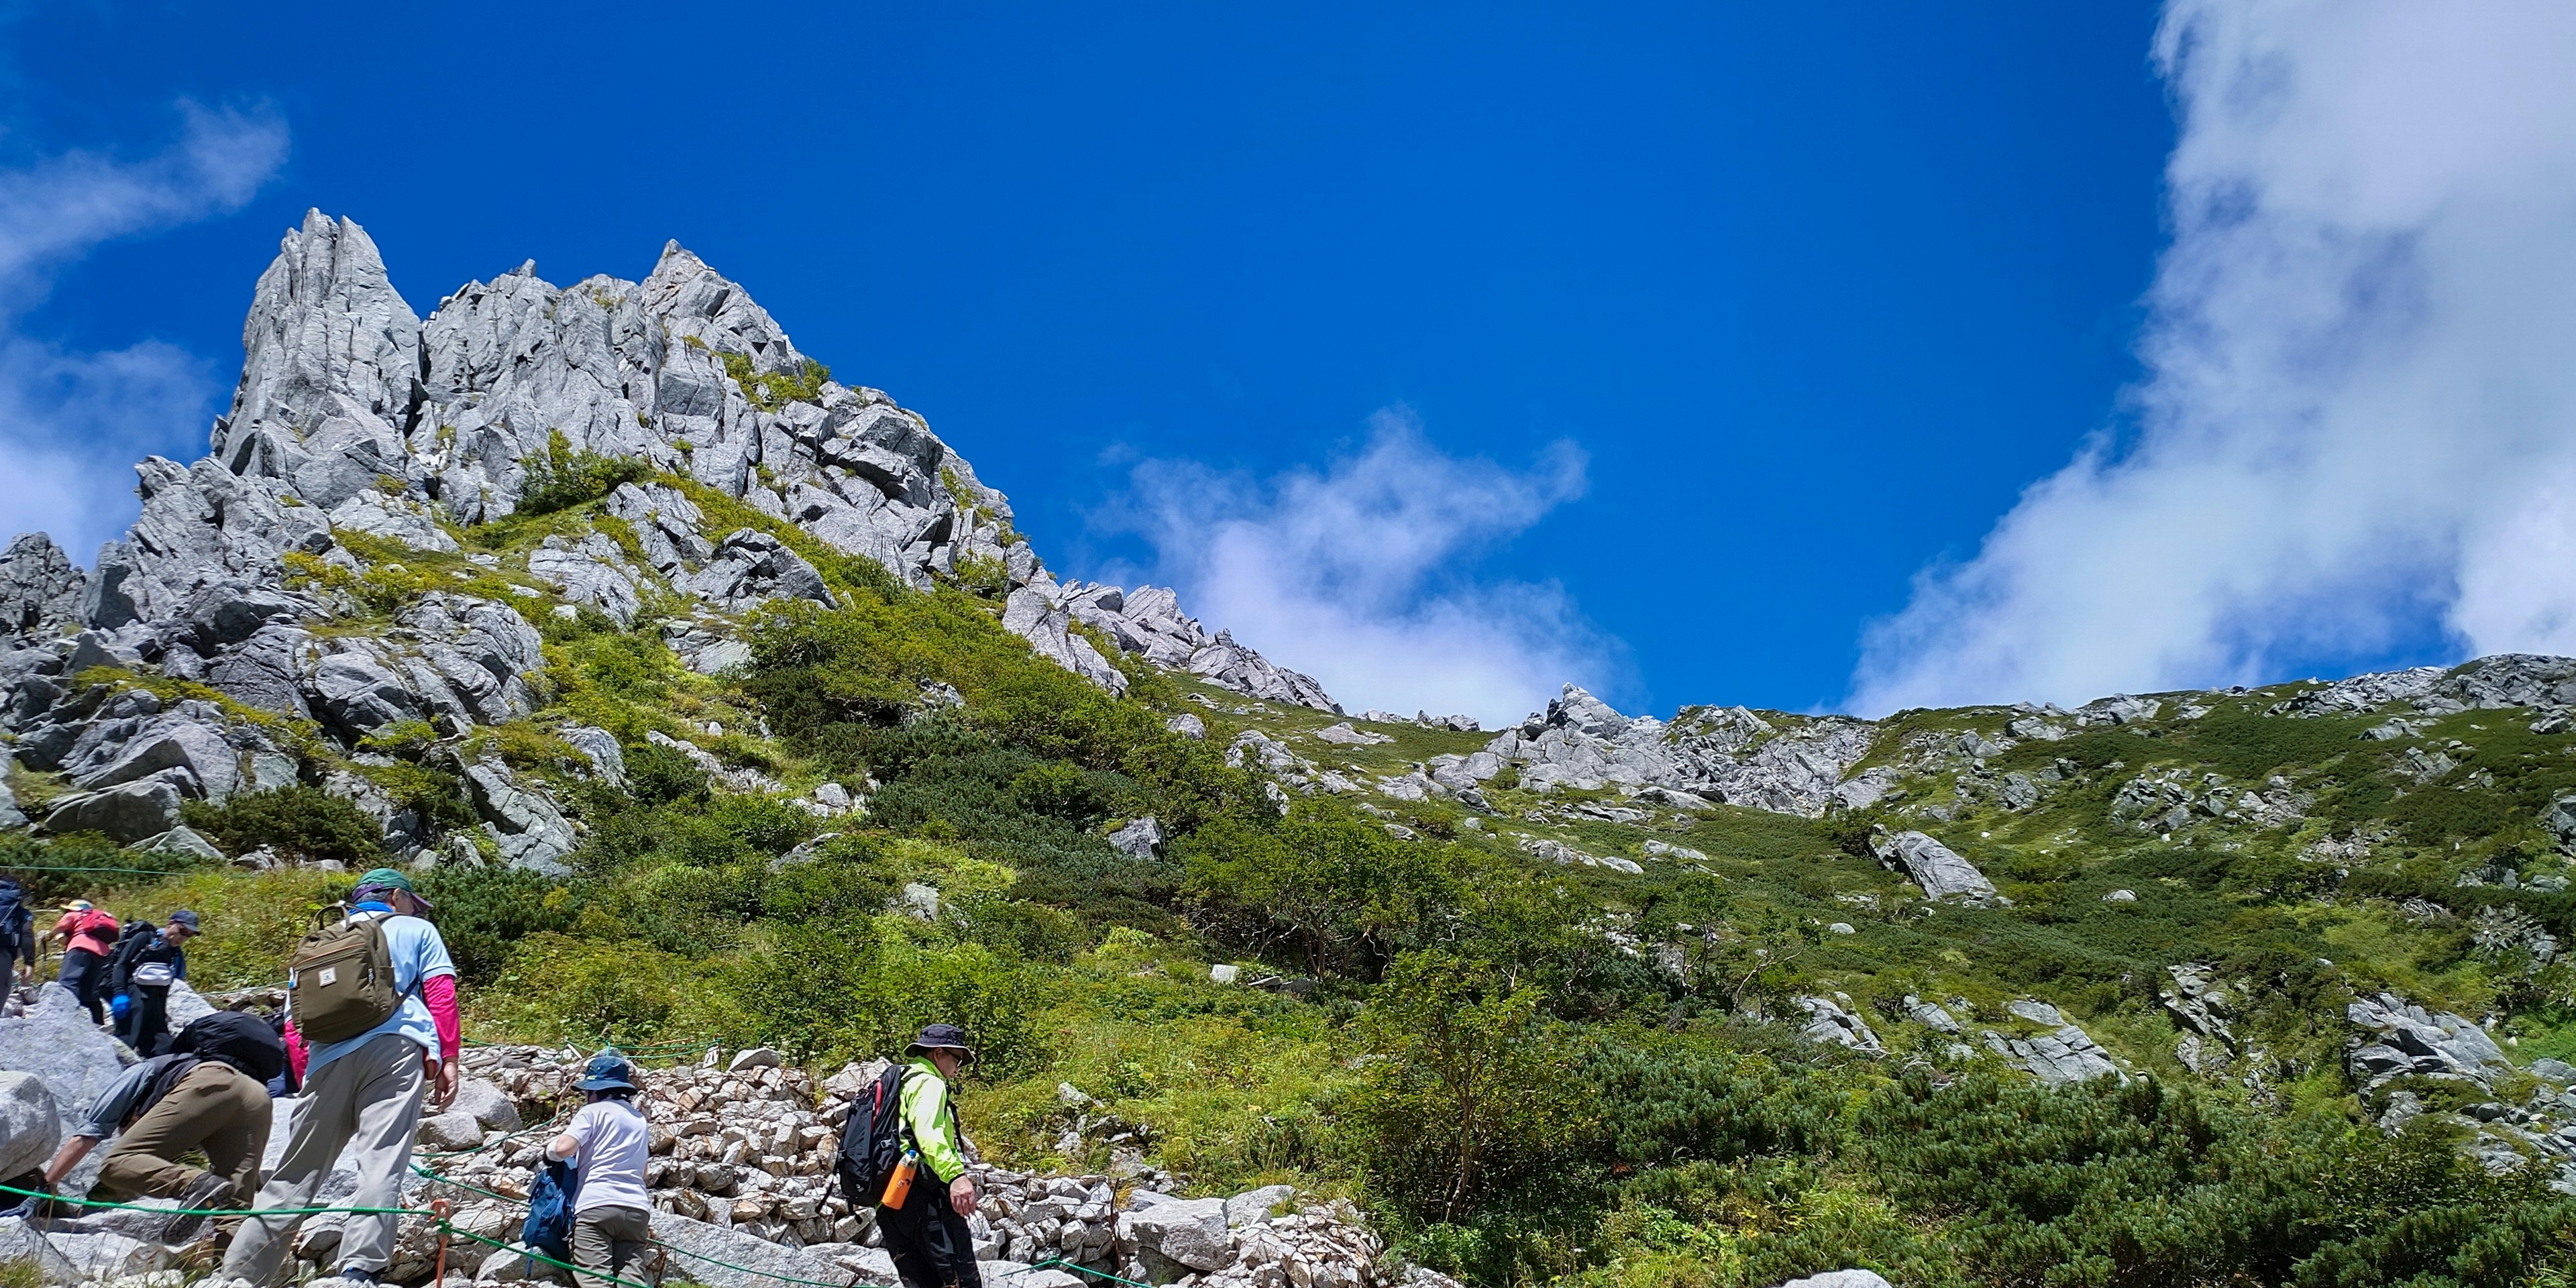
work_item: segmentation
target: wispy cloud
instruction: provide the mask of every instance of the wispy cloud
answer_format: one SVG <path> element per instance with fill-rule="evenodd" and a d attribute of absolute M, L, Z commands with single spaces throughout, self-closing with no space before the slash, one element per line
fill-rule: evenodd
<path fill-rule="evenodd" d="M 2131 424 L 2091 441 L 2066 469 L 2033 485 L 1968 562 L 1926 570 L 1907 609 L 1870 630 L 1849 705 L 1858 710 L 2020 698 L 2072 700 L 2109 692 L 2278 679 L 2285 665 L 2370 663 L 2409 641 L 2445 637 L 2458 653 L 2576 649 L 2576 286 L 2576 7 L 2548 0 L 2473 3 L 2171 0 L 2155 48 L 2176 100 L 2181 132 L 2167 171 L 2173 241 L 2158 266 Z"/>
<path fill-rule="evenodd" d="M 1128 493 L 1093 518 L 1104 529 L 1141 534 L 1155 551 L 1151 567 L 1112 574 L 1176 587 L 1184 608 L 1280 663 L 1316 676 L 1347 708 L 1472 714 L 1490 722 L 1518 718 L 1545 703 L 1567 679 L 1598 685 L 1618 674 L 1616 644 L 1591 627 L 1558 585 L 1479 577 L 1476 561 L 1584 491 L 1586 459 L 1573 444 L 1559 442 L 1524 469 L 1445 454 L 1426 440 L 1409 413 L 1384 410 L 1372 418 L 1365 445 L 1316 469 L 1297 469 L 1264 481 L 1187 462 L 1149 461 L 1134 468 Z"/>
<path fill-rule="evenodd" d="M 102 243 L 237 209 L 275 173 L 286 155 L 287 129 L 273 115 L 182 106 L 180 136 L 165 150 L 134 161 L 86 149 L 61 153 L 0 174 L 0 527 L 48 532 L 78 560 L 130 521 L 134 508 L 129 467 L 139 447 L 206 416 L 221 389 L 215 363 L 156 340 L 108 351 L 79 351 L 26 331 L 26 316 L 49 295 L 57 274 Z"/>

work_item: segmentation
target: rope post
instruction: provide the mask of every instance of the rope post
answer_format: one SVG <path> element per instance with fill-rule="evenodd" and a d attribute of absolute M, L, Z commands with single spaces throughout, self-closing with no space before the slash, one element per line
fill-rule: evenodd
<path fill-rule="evenodd" d="M 438 1225 L 438 1236 L 433 1285 L 444 1285 L 451 1226 L 450 1219 L 455 1208 L 452 1200 L 442 1197 L 433 1200 L 430 1205 L 431 1212 Z"/>

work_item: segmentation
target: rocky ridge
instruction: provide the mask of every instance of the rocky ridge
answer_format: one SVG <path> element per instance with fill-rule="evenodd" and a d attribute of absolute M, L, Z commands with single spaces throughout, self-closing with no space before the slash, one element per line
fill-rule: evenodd
<path fill-rule="evenodd" d="M 314 212 L 288 234 L 254 291 L 236 394 L 193 465 L 154 457 L 136 466 L 142 515 L 84 571 L 42 534 L 21 534 L 0 555 L 0 731 L 25 769 L 68 773 L 79 793 L 52 804 L 38 824 L 143 843 L 175 829 L 179 802 L 287 782 L 298 758 L 277 729 L 239 711 L 312 721 L 344 751 L 385 728 L 422 720 L 448 736 L 529 714 L 541 639 L 520 605 L 551 594 L 561 615 L 593 610 L 622 628 L 653 602 L 683 623 L 665 630 L 686 665 L 712 675 L 750 660 L 727 618 L 773 600 L 832 600 L 814 564 L 766 531 L 717 520 L 673 478 L 780 523 L 913 587 L 972 580 L 1000 588 L 1000 622 L 1042 655 L 1114 693 L 1128 682 L 1109 655 L 1126 653 L 1249 696 L 1339 711 L 1321 686 L 1182 614 L 1170 590 L 1058 584 L 1011 525 L 1010 503 L 913 413 L 878 391 L 833 382 L 743 290 L 673 242 L 641 282 L 598 276 L 556 287 L 528 265 L 446 296 L 424 320 L 393 287 L 374 244 L 357 224 Z M 515 568 L 476 554 L 454 588 L 409 597 L 382 629 L 352 629 L 369 579 L 402 574 L 402 551 L 458 555 L 457 527 L 508 518 L 563 474 L 599 460 L 642 476 L 614 488 L 586 536 L 550 536 Z M 489 761 L 453 767 L 473 779 L 485 851 L 548 871 L 576 839 L 557 802 Z M 204 687 L 208 699 L 164 702 L 129 687 L 104 711 L 74 678 L 101 665 Z M 358 797 L 403 857 L 431 850 L 441 839 L 354 779 L 324 786 Z M 0 800 L 0 827 L 23 813 Z"/>

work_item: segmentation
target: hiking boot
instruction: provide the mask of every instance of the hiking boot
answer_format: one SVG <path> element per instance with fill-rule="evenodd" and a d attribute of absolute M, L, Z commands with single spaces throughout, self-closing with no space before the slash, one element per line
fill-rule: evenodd
<path fill-rule="evenodd" d="M 355 1266 L 342 1267 L 338 1277 L 341 1281 L 353 1288 L 373 1288 L 380 1283 L 379 1272 L 363 1269 Z"/>
<path fill-rule="evenodd" d="M 230 1208 L 234 1187 L 226 1178 L 206 1172 L 191 1181 L 177 1197 L 179 1207 L 187 1211 L 173 1217 L 164 1229 L 161 1241 L 172 1244 L 185 1243 L 193 1239 L 206 1223 L 205 1210 Z"/>

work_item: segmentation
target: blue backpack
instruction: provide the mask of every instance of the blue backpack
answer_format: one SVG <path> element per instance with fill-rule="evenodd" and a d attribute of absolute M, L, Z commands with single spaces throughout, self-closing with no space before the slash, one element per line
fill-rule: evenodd
<path fill-rule="evenodd" d="M 580 1176 L 567 1160 L 549 1160 L 535 1180 L 530 1192 L 527 1215 L 522 1224 L 521 1241 L 523 1246 L 562 1262 L 570 1262 L 569 1240 L 574 1220 L 574 1204 L 580 1183 Z M 532 1261 L 527 1268 L 533 1271 Z"/>

